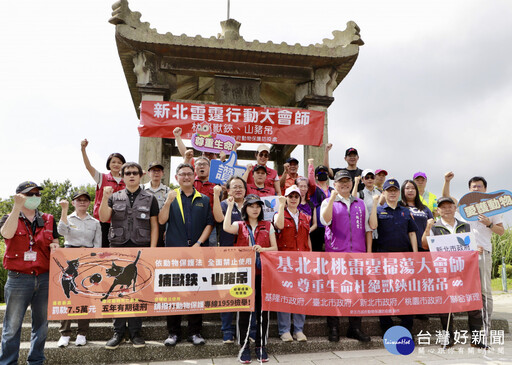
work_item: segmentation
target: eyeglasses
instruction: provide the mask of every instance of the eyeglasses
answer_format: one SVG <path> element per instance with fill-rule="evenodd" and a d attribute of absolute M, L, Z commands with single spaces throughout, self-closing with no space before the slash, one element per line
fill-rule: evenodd
<path fill-rule="evenodd" d="M 244 186 L 232 186 L 231 185 L 230 190 L 244 190 Z"/>
<path fill-rule="evenodd" d="M 269 156 L 269 154 L 267 153 L 260 152 L 259 155 L 261 157 L 268 158 Z"/>
<path fill-rule="evenodd" d="M 178 176 L 183 177 L 191 177 L 195 174 L 191 173 L 179 173 Z"/>
<path fill-rule="evenodd" d="M 28 192 L 24 194 L 25 196 L 30 197 L 34 196 L 39 197 L 41 196 L 41 193 L 39 192 L 34 193 L 32 192 Z"/>
<path fill-rule="evenodd" d="M 74 201 L 81 203 L 88 203 L 91 201 L 87 199 L 77 199 Z"/>
<path fill-rule="evenodd" d="M 196 163 L 196 166 L 199 167 L 205 167 L 209 165 L 206 163 Z"/>
<path fill-rule="evenodd" d="M 139 174 L 139 172 L 137 171 L 128 171 L 126 172 L 125 173 L 124 171 L 123 176 L 129 176 L 133 175 L 134 176 L 138 176 Z"/>

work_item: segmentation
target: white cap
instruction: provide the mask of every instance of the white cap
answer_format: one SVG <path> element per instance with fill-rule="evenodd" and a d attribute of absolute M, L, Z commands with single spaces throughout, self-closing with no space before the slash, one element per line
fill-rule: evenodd
<path fill-rule="evenodd" d="M 361 177 L 362 175 L 363 179 L 367 174 L 371 174 L 375 175 L 374 171 L 370 169 L 367 169 L 363 170 Z"/>
<path fill-rule="evenodd" d="M 298 193 L 300 197 L 300 191 L 297 185 L 292 185 L 285 190 L 285 194 L 283 195 L 287 196 L 294 192 Z"/>
<path fill-rule="evenodd" d="M 266 151 L 270 153 L 270 149 L 267 145 L 263 144 L 262 144 L 258 146 L 257 151 L 259 153 L 263 151 Z"/>

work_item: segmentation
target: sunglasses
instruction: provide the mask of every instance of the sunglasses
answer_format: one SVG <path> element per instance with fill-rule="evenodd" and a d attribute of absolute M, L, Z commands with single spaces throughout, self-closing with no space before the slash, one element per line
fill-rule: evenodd
<path fill-rule="evenodd" d="M 260 154 L 259 152 L 259 156 L 266 158 L 270 157 L 269 156 L 269 155 L 270 154 L 261 152 Z"/>
<path fill-rule="evenodd" d="M 133 175 L 134 176 L 138 176 L 139 174 L 139 172 L 137 171 L 127 171 L 126 173 L 125 171 L 123 175 L 125 176 L 129 176 Z"/>
<path fill-rule="evenodd" d="M 39 197 L 41 196 L 41 193 L 37 192 L 36 193 L 32 192 L 28 192 L 24 194 L 25 196 L 30 197 L 34 196 Z"/>

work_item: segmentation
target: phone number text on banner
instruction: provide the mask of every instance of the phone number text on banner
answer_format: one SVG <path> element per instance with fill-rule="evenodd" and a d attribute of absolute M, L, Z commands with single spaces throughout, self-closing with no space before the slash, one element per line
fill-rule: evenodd
<path fill-rule="evenodd" d="M 146 316 L 157 316 L 179 314 L 193 314 L 211 312 L 254 311 L 254 272 L 255 254 L 250 247 L 226 247 L 222 248 L 119 248 L 91 249 L 86 248 L 68 249 L 57 249 L 52 255 L 50 265 L 50 279 L 48 309 L 49 320 Z"/>
<path fill-rule="evenodd" d="M 478 263 L 478 252 L 464 252 L 414 253 L 327 253 L 305 252 L 261 252 L 262 272 L 262 300 L 263 310 L 314 315 L 353 316 L 397 315 L 459 312 L 480 309 L 482 305 Z"/>
<path fill-rule="evenodd" d="M 174 138 L 173 131 L 176 127 L 182 127 L 182 138 L 189 139 L 197 132 L 199 137 L 210 137 L 219 134 L 233 136 L 238 142 L 255 143 L 290 144 L 313 145 L 318 146 L 322 144 L 325 112 L 306 109 L 286 108 L 275 108 L 244 106 L 204 104 L 196 104 L 180 102 L 144 101 L 141 107 L 139 131 L 140 136 L 145 137 Z M 205 139 L 213 141 L 212 137 Z"/>

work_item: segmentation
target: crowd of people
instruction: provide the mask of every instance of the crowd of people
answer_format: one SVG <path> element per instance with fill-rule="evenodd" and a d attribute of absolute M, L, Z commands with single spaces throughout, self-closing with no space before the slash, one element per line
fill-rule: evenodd
<path fill-rule="evenodd" d="M 32 335 L 28 361 L 32 364 L 43 364 L 47 328 L 48 277 L 50 252 L 59 247 L 59 235 L 65 236 L 65 248 L 88 247 L 153 247 L 251 246 L 256 253 L 255 312 L 221 313 L 223 342 L 229 344 L 237 341 L 240 346 L 239 360 L 243 363 L 251 363 L 250 343 L 254 340 L 256 358 L 263 362 L 269 361 L 266 349 L 269 313 L 262 310 L 261 273 L 259 253 L 264 251 L 369 252 L 415 252 L 428 250 L 427 236 L 473 231 L 478 246 L 483 305 L 483 310 L 467 312 L 470 331 L 484 331 L 489 336 L 492 305 L 490 280 L 492 247 L 490 242 L 492 233 L 503 235 L 504 229 L 501 214 L 489 217 L 481 215 L 476 222 L 463 222 L 455 218 L 457 200 L 450 196 L 450 184 L 454 176 L 452 172 L 446 174 L 441 198 L 426 190 L 427 174 L 418 172 L 401 184 L 384 169 L 360 169 L 357 165 L 360 156 L 355 148 L 345 150 L 346 168 L 329 167 L 329 153 L 333 144 L 326 144 L 323 164 L 315 167 L 313 158 L 308 160 L 308 177 L 299 176 L 299 161 L 292 157 L 287 159 L 281 176 L 269 166 L 270 148 L 264 144 L 257 147 L 254 164 L 249 164 L 244 176 L 233 176 L 223 186 L 208 182 L 211 159 L 218 158 L 213 153 L 194 158 L 192 150 L 187 150 L 181 138 L 181 128 L 176 128 L 174 132 L 178 147 L 184 159 L 174 171 L 179 188 L 173 190 L 163 183 L 164 165 L 153 161 L 147 168 L 149 183 L 140 184 L 145 173 L 139 163 L 129 162 L 119 153 L 110 154 L 106 163 L 107 173 L 101 173 L 92 166 L 87 155 L 88 140 L 81 141 L 81 151 L 85 167 L 96 183 L 93 218 L 86 212 L 93 200 L 87 192 L 81 190 L 72 196 L 73 213 L 68 215 L 69 201 L 61 200 L 62 215 L 58 224 L 50 214 L 38 211 L 42 187 L 31 181 L 22 182 L 16 189 L 12 211 L 0 220 L 1 234 L 7 243 L 3 263 L 9 274 L 5 289 L 6 310 L 1 341 L 0 365 L 17 363 L 22 321 L 28 306 L 32 308 Z M 114 318 L 114 334 L 104 347 L 114 350 L 128 337 L 135 348 L 146 346 L 141 333 L 143 317 Z M 279 337 L 284 342 L 308 340 L 303 331 L 306 317 L 300 314 L 277 313 Z M 163 343 L 172 347 L 182 340 L 181 315 L 167 316 L 168 337 Z M 195 345 L 203 345 L 201 314 L 188 315 L 188 341 Z M 350 317 L 346 337 L 369 343 L 372 339 L 361 329 L 362 317 Z M 264 220 L 262 197 L 277 196 L 279 208 L 271 220 Z M 328 341 L 339 342 L 341 330 L 338 317 L 327 316 Z M 453 322 L 448 314 L 440 314 L 443 328 L 447 329 L 445 347 L 453 346 Z M 75 345 L 82 346 L 87 344 L 88 320 L 79 320 Z M 59 347 L 69 346 L 71 334 L 70 321 L 61 321 Z M 469 191 L 485 192 L 488 184 L 483 177 L 475 176 L 468 181 Z M 392 316 L 380 316 L 380 324 L 383 334 L 394 324 Z M 411 331 L 415 317 L 411 315 L 402 315 L 399 323 Z M 474 345 L 484 348 L 488 346 L 485 341 Z"/>

